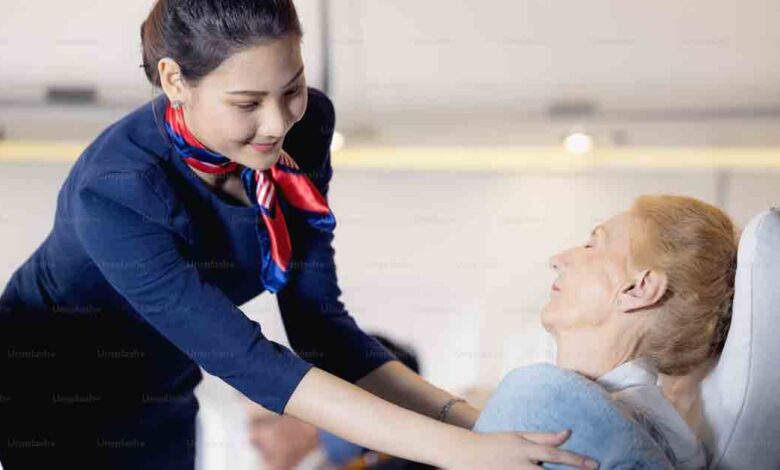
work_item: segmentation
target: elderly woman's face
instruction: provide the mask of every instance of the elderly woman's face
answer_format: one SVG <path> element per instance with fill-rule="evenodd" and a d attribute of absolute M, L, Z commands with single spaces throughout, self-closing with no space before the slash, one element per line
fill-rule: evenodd
<path fill-rule="evenodd" d="M 552 333 L 565 330 L 596 327 L 607 321 L 614 310 L 621 291 L 626 285 L 630 275 L 629 268 L 630 242 L 633 224 L 638 223 L 635 215 L 629 212 L 624 212 L 595 227 L 584 244 L 570 248 L 557 254 L 550 259 L 550 264 L 558 276 L 551 287 L 550 299 L 542 311 L 542 323 L 546 329 Z"/>

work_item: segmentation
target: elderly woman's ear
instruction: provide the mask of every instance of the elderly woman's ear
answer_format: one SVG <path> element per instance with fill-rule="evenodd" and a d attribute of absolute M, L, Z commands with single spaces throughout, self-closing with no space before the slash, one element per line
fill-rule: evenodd
<path fill-rule="evenodd" d="M 640 272 L 629 282 L 619 292 L 615 302 L 615 306 L 618 311 L 622 313 L 631 313 L 647 309 L 653 308 L 658 306 L 667 291 L 668 281 L 666 274 L 657 270 L 647 269 Z"/>

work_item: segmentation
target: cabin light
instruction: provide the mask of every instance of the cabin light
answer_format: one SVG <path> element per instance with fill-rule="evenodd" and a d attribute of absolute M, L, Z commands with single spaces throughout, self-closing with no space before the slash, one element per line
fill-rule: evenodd
<path fill-rule="evenodd" d="M 583 155 L 588 153 L 594 148 L 594 140 L 589 134 L 582 132 L 573 132 L 566 135 L 563 141 L 564 148 L 567 153 L 575 155 Z"/>

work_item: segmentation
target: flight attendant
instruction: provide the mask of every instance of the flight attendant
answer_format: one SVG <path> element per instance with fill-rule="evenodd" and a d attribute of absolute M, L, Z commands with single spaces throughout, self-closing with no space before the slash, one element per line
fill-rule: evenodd
<path fill-rule="evenodd" d="M 144 73 L 161 94 L 105 129 L 78 158 L 59 192 L 53 230 L 10 280 L 0 299 L 0 461 L 6 470 L 40 468 L 193 469 L 197 403 L 193 391 L 201 379 L 200 366 L 272 412 L 290 414 L 360 445 L 400 457 L 449 468 L 535 468 L 540 460 L 584 467 L 584 458 L 557 449 L 569 434 L 478 434 L 470 430 L 480 412 L 404 367 L 386 348 L 361 330 L 340 301 L 332 243 L 335 220 L 326 200 L 332 172 L 329 151 L 335 121 L 333 105 L 323 93 L 307 87 L 300 49 L 301 28 L 291 0 L 158 0 L 141 27 Z M 293 351 L 265 338 L 259 324 L 246 317 L 238 307 L 264 291 L 275 294 Z"/>

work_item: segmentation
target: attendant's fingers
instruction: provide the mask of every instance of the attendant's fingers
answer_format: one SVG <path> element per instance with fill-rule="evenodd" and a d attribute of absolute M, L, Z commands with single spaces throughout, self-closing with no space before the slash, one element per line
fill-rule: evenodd
<path fill-rule="evenodd" d="M 560 446 L 570 437 L 571 431 L 567 429 L 555 434 L 549 433 L 537 433 L 529 432 L 517 433 L 523 438 L 534 443 L 547 446 Z"/>
<path fill-rule="evenodd" d="M 592 460 L 574 453 L 554 448 L 536 444 L 531 444 L 529 448 L 529 455 L 532 459 L 549 463 L 558 463 L 570 466 L 576 468 L 588 469 L 592 470 L 598 468 L 598 463 Z"/>

